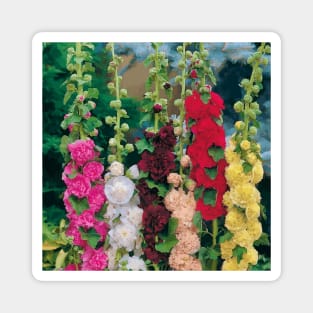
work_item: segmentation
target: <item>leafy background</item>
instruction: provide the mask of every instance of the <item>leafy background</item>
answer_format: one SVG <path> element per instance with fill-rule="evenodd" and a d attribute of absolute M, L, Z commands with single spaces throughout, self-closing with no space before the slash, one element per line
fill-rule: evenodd
<path fill-rule="evenodd" d="M 65 217 L 65 211 L 62 200 L 62 193 L 65 189 L 61 178 L 63 159 L 59 151 L 60 139 L 65 132 L 59 127 L 63 117 L 67 112 L 67 106 L 63 105 L 63 99 L 66 87 L 61 84 L 68 78 L 69 73 L 65 67 L 67 49 L 74 45 L 70 43 L 45 43 L 43 47 L 43 144 L 43 220 L 47 228 L 59 225 L 61 219 Z M 217 85 L 213 90 L 219 93 L 224 99 L 226 108 L 224 112 L 224 125 L 227 136 L 231 135 L 234 131 L 233 125 L 236 120 L 237 116 L 232 107 L 233 103 L 242 97 L 242 91 L 239 84 L 242 79 L 250 76 L 251 68 L 245 61 L 249 55 L 256 50 L 258 43 L 213 43 L 206 45 L 210 52 L 210 60 L 217 79 Z M 116 53 L 122 55 L 125 61 L 120 68 L 120 74 L 124 77 L 122 87 L 128 89 L 129 98 L 123 99 L 123 105 L 131 118 L 127 121 L 130 127 L 129 142 L 133 142 L 135 137 L 141 137 L 141 132 L 136 122 L 140 120 L 140 105 L 143 98 L 144 84 L 149 71 L 143 66 L 143 61 L 151 51 L 150 43 L 121 43 L 116 45 Z M 260 117 L 261 127 L 258 135 L 258 139 L 262 146 L 265 171 L 265 176 L 259 187 L 262 197 L 262 203 L 265 207 L 265 215 L 262 219 L 264 231 L 270 234 L 270 186 L 271 182 L 270 165 L 270 64 L 264 69 L 263 84 L 264 88 L 261 92 L 258 101 L 263 113 Z M 111 97 L 106 86 L 110 79 L 107 73 L 109 58 L 104 48 L 105 43 L 95 43 L 93 64 L 97 70 L 93 76 L 92 86 L 100 90 L 100 95 L 97 101 L 97 106 L 93 113 L 104 122 L 105 116 L 114 112 L 108 107 Z M 161 49 L 168 55 L 171 67 L 170 71 L 171 83 L 174 85 L 175 70 L 179 57 L 175 49 L 180 43 L 165 43 Z M 112 129 L 104 123 L 97 138 L 95 137 L 96 144 L 107 150 L 108 139 L 112 136 Z M 260 245 L 259 250 L 264 257 L 264 262 L 259 263 L 255 269 L 268 269 L 268 260 L 270 256 L 270 247 Z M 126 161 L 126 166 L 133 164 L 139 159 L 136 151 L 129 155 Z M 169 113 L 176 114 L 175 108 L 170 100 Z M 178 88 L 174 86 L 174 98 L 179 94 Z"/>

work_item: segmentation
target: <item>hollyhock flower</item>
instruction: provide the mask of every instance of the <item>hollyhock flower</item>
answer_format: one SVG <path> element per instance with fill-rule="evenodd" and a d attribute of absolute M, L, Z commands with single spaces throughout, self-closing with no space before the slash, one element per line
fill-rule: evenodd
<path fill-rule="evenodd" d="M 62 180 L 65 182 L 69 180 L 68 175 L 72 175 L 76 173 L 77 173 L 78 169 L 78 168 L 73 162 L 69 162 L 64 168 L 62 175 Z"/>
<path fill-rule="evenodd" d="M 163 150 L 167 149 L 168 150 L 172 150 L 176 143 L 176 137 L 174 133 L 174 129 L 171 123 L 160 128 L 159 132 L 154 136 L 153 140 L 153 144 L 156 148 L 158 147 L 162 149 Z"/>
<path fill-rule="evenodd" d="M 94 140 L 88 139 L 86 140 L 77 140 L 73 143 L 68 145 L 68 149 L 71 154 L 71 157 L 79 167 L 85 164 L 86 162 L 94 159 L 96 155 L 94 149 L 95 145 L 93 141 Z"/>
<path fill-rule="evenodd" d="M 233 188 L 230 191 L 230 197 L 234 204 L 243 208 L 244 208 L 251 204 L 256 202 L 259 203 L 261 198 L 260 193 L 253 184 L 247 183 L 242 183 L 244 184 L 237 185 Z"/>
<path fill-rule="evenodd" d="M 154 188 L 150 189 L 144 179 L 141 179 L 137 185 L 137 190 L 139 191 L 140 201 L 140 206 L 144 208 L 149 205 L 160 201 L 160 197 L 159 197 L 157 188 Z"/>
<path fill-rule="evenodd" d="M 108 258 L 106 254 L 104 252 L 102 247 L 97 250 L 87 246 L 85 251 L 81 257 L 81 258 L 83 262 L 82 266 L 82 270 L 94 271 L 98 271 L 103 270 L 107 267 L 108 263 Z"/>
<path fill-rule="evenodd" d="M 95 212 L 99 211 L 105 202 L 106 201 L 106 197 L 104 193 L 103 185 L 97 185 L 93 187 L 92 187 L 87 197 L 90 209 L 94 211 Z"/>
<path fill-rule="evenodd" d="M 80 269 L 80 265 L 74 264 L 68 264 L 64 269 L 64 271 L 79 271 Z"/>
<path fill-rule="evenodd" d="M 143 209 L 142 209 L 137 206 L 129 206 L 122 214 L 121 221 L 124 222 L 128 221 L 129 222 L 134 225 L 137 229 L 140 228 L 142 223 Z"/>
<path fill-rule="evenodd" d="M 109 227 L 108 224 L 103 221 L 101 221 L 95 220 L 94 224 L 94 228 L 96 231 L 100 236 L 100 241 L 105 241 L 105 239 L 107 235 Z"/>
<path fill-rule="evenodd" d="M 182 178 L 179 174 L 175 173 L 170 173 L 167 177 L 167 181 L 169 184 L 173 184 L 175 188 L 176 187 L 179 187 L 182 182 Z"/>
<path fill-rule="evenodd" d="M 91 112 L 87 112 L 84 116 L 85 119 L 89 119 L 91 116 Z"/>
<path fill-rule="evenodd" d="M 136 228 L 133 224 L 126 222 L 117 225 L 109 231 L 110 240 L 110 244 L 111 243 L 118 248 L 124 248 L 128 251 L 132 251 L 133 250 L 135 246 L 135 242 L 137 238 L 137 230 Z"/>
<path fill-rule="evenodd" d="M 139 170 L 137 164 L 136 164 L 134 165 L 133 165 L 129 168 L 127 172 L 132 179 L 138 179 L 139 175 Z"/>
<path fill-rule="evenodd" d="M 216 205 L 214 206 L 204 204 L 203 199 L 199 199 L 197 202 L 197 205 L 196 210 L 201 212 L 203 219 L 207 221 L 215 219 L 226 214 L 226 211 L 222 204 L 222 201 L 219 201 L 219 194 L 216 201 Z"/>
<path fill-rule="evenodd" d="M 196 79 L 198 77 L 197 72 L 194 68 L 190 73 L 190 77 L 193 79 Z"/>
<path fill-rule="evenodd" d="M 163 204 L 155 205 L 151 204 L 144 209 L 143 216 L 143 223 L 144 227 L 148 227 L 149 225 L 153 230 L 155 232 L 159 232 L 163 230 L 167 224 L 170 216 L 169 212 L 166 209 Z"/>
<path fill-rule="evenodd" d="M 162 111 L 162 105 L 158 103 L 156 103 L 155 105 L 154 103 L 153 109 L 154 113 L 158 113 Z"/>
<path fill-rule="evenodd" d="M 91 181 L 94 181 L 101 178 L 101 176 L 104 170 L 104 166 L 99 162 L 93 161 L 86 163 L 84 167 L 83 168 L 83 172 L 84 176 L 88 177 Z"/>
<path fill-rule="evenodd" d="M 105 186 L 105 194 L 109 201 L 114 204 L 126 204 L 131 198 L 134 192 L 135 186 L 133 182 L 128 178 L 124 176 L 118 176 L 110 179 L 108 181 Z"/>
<path fill-rule="evenodd" d="M 66 231 L 66 235 L 70 237 L 73 237 L 73 244 L 78 246 L 85 247 L 86 245 L 86 241 L 83 240 L 81 236 L 80 232 L 76 223 L 70 221 L 70 223 Z"/>
<path fill-rule="evenodd" d="M 117 161 L 116 161 L 112 162 L 112 163 L 108 169 L 109 170 L 111 175 L 114 176 L 120 176 L 124 175 L 124 165 L 121 163 Z"/>
<path fill-rule="evenodd" d="M 137 256 L 132 256 L 132 257 L 128 255 L 125 255 L 120 259 L 119 264 L 119 268 L 124 268 L 125 266 L 127 270 L 138 271 L 144 271 L 146 270 L 146 266 L 144 261 Z"/>
<path fill-rule="evenodd" d="M 63 201 L 67 212 L 70 214 L 76 213 L 69 200 L 70 194 L 68 190 L 65 190 L 63 198 Z"/>
<path fill-rule="evenodd" d="M 202 267 L 200 261 L 194 257 L 183 252 L 179 251 L 179 249 L 175 247 L 171 250 L 171 254 L 169 260 L 170 267 L 176 270 L 185 271 L 191 271 L 189 270 L 196 271 L 201 271 Z"/>
<path fill-rule="evenodd" d="M 91 189 L 91 187 L 90 180 L 86 177 L 81 174 L 77 174 L 73 179 L 70 179 L 66 181 L 69 193 L 74 195 L 80 198 L 86 197 L 89 193 Z"/>
<path fill-rule="evenodd" d="M 190 157 L 187 155 L 183 155 L 180 161 L 181 166 L 184 168 L 186 168 L 190 166 L 191 162 Z"/>
<path fill-rule="evenodd" d="M 151 260 L 153 263 L 157 264 L 161 261 L 166 259 L 167 258 L 167 254 L 163 254 L 155 250 L 154 245 L 153 243 L 153 246 L 148 246 L 143 249 L 145 255 L 147 259 Z"/>
<path fill-rule="evenodd" d="M 90 210 L 85 210 L 78 216 L 77 221 L 77 225 L 81 227 L 83 227 L 87 229 L 91 228 L 94 226 L 95 220 L 93 213 L 94 212 L 88 211 Z"/>

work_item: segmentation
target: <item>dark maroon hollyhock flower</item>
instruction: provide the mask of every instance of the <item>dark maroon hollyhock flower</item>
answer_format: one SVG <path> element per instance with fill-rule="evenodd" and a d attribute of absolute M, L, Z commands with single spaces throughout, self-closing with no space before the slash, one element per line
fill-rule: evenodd
<path fill-rule="evenodd" d="M 161 128 L 158 133 L 153 140 L 153 145 L 156 147 L 161 147 L 165 149 L 172 150 L 176 143 L 176 137 L 174 133 L 174 129 L 172 125 L 169 124 L 162 127 Z"/>
<path fill-rule="evenodd" d="M 196 79 L 198 77 L 197 72 L 197 71 L 193 69 L 190 73 L 190 77 L 193 79 Z"/>
<path fill-rule="evenodd" d="M 166 91 L 167 90 L 171 88 L 171 84 L 169 82 L 165 82 L 163 85 L 163 87 Z"/>
<path fill-rule="evenodd" d="M 154 233 L 157 233 L 163 230 L 169 221 L 170 215 L 169 211 L 165 208 L 163 204 L 155 205 L 152 204 L 144 208 L 143 217 L 142 219 L 144 227 L 149 226 L 153 229 Z"/>
<path fill-rule="evenodd" d="M 152 246 L 149 246 L 143 249 L 143 250 L 146 257 L 154 263 L 157 264 L 161 261 L 167 259 L 168 254 L 163 254 L 155 250 L 156 249 Z"/>
<path fill-rule="evenodd" d="M 155 133 L 151 132 L 145 130 L 144 132 L 144 136 L 147 140 L 151 139 L 155 137 Z"/>
<path fill-rule="evenodd" d="M 136 187 L 139 192 L 140 202 L 142 208 L 144 208 L 148 205 L 160 201 L 160 197 L 158 195 L 158 190 L 155 188 L 150 189 L 144 179 L 141 179 L 137 185 Z"/>
<path fill-rule="evenodd" d="M 158 113 L 162 111 L 162 107 L 163 108 L 161 104 L 157 103 L 155 105 L 154 103 L 153 109 L 154 113 Z"/>

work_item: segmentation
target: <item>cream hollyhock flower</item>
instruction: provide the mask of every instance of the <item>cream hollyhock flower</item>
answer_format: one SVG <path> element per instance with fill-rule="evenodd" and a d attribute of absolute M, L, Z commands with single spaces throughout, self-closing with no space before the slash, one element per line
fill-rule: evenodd
<path fill-rule="evenodd" d="M 111 174 L 111 175 L 116 176 L 120 176 L 124 175 L 124 165 L 121 163 L 117 161 L 116 161 L 112 162 L 112 163 L 109 168 L 108 168 Z"/>
<path fill-rule="evenodd" d="M 124 248 L 128 251 L 132 251 L 134 249 L 136 240 L 137 238 L 137 230 L 136 228 L 133 224 L 126 222 L 119 224 L 113 228 L 109 231 L 110 240 L 110 244 L 119 248 Z"/>
<path fill-rule="evenodd" d="M 120 259 L 119 263 L 119 267 L 120 269 L 125 268 L 128 270 L 137 271 L 145 271 L 146 269 L 146 265 L 144 261 L 137 256 L 132 256 L 132 257 L 128 255 L 125 255 Z"/>
<path fill-rule="evenodd" d="M 128 178 L 124 176 L 119 176 L 109 179 L 108 181 L 105 185 L 105 194 L 110 203 L 117 204 L 125 204 L 129 202 L 134 192 L 135 188 L 135 184 Z"/>
<path fill-rule="evenodd" d="M 121 219 L 122 222 L 129 222 L 135 226 L 136 228 L 140 228 L 142 223 L 142 221 L 143 209 L 142 209 L 137 206 L 131 206 L 126 209 L 123 212 Z"/>
<path fill-rule="evenodd" d="M 139 176 L 139 170 L 137 165 L 136 164 L 132 166 L 127 170 L 127 173 L 131 179 L 137 179 Z"/>

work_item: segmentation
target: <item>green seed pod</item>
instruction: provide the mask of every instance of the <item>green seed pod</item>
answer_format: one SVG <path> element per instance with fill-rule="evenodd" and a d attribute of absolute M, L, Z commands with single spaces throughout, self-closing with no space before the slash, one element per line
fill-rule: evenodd
<path fill-rule="evenodd" d="M 177 83 L 181 83 L 182 81 L 182 76 L 179 75 L 175 77 L 175 82 Z"/>
<path fill-rule="evenodd" d="M 110 107 L 116 109 L 120 109 L 121 107 L 121 101 L 119 100 L 114 100 L 110 101 Z"/>
<path fill-rule="evenodd" d="M 266 65 L 264 66 L 268 65 L 268 59 L 266 58 L 262 58 L 261 60 L 261 64 Z"/>
<path fill-rule="evenodd" d="M 118 144 L 117 143 L 115 138 L 110 138 L 109 141 L 109 145 L 110 147 L 114 147 Z"/>
<path fill-rule="evenodd" d="M 83 78 L 84 81 L 90 82 L 92 80 L 92 76 L 89 74 L 85 74 Z"/>
<path fill-rule="evenodd" d="M 254 60 L 255 59 L 251 56 L 249 56 L 247 60 L 247 61 L 248 64 L 252 64 Z"/>
<path fill-rule="evenodd" d="M 200 54 L 203 59 L 207 58 L 209 54 L 209 51 L 205 49 L 206 50 L 203 50 Z"/>
<path fill-rule="evenodd" d="M 127 111 L 125 109 L 121 109 L 120 111 L 121 117 L 126 117 L 127 115 Z"/>
<path fill-rule="evenodd" d="M 123 123 L 121 126 L 121 130 L 124 132 L 127 132 L 129 129 L 129 125 L 127 123 Z"/>
<path fill-rule="evenodd" d="M 75 49 L 72 47 L 71 47 L 67 49 L 68 54 L 74 54 L 75 53 Z"/>
<path fill-rule="evenodd" d="M 109 89 L 112 90 L 110 89 L 115 89 L 115 86 L 113 82 L 109 82 L 107 85 L 108 89 Z"/>
<path fill-rule="evenodd" d="M 134 147 L 133 144 L 128 143 L 128 144 L 125 145 L 125 148 L 128 153 L 130 153 L 134 151 Z"/>
<path fill-rule="evenodd" d="M 189 60 L 192 56 L 192 52 L 188 50 L 186 52 L 186 56 Z"/>
<path fill-rule="evenodd" d="M 237 101 L 234 105 L 234 108 L 235 112 L 239 113 L 243 111 L 244 107 L 244 105 L 241 101 Z"/>
<path fill-rule="evenodd" d="M 184 61 L 179 61 L 178 66 L 180 69 L 184 69 L 186 66 L 186 65 Z"/>
<path fill-rule="evenodd" d="M 116 160 L 116 156 L 111 154 L 110 156 L 109 154 L 107 159 L 110 164 L 114 162 Z"/>
<path fill-rule="evenodd" d="M 245 123 L 242 121 L 237 121 L 235 124 L 235 129 L 239 131 L 243 130 L 245 127 Z"/>
<path fill-rule="evenodd" d="M 249 129 L 249 133 L 251 136 L 255 136 L 257 133 L 257 128 L 255 126 L 251 126 Z"/>
<path fill-rule="evenodd" d="M 266 45 L 264 51 L 266 52 L 264 53 L 270 54 L 271 52 L 271 47 L 268 45 Z"/>
<path fill-rule="evenodd" d="M 70 64 L 67 65 L 67 70 L 71 72 L 74 70 L 74 65 L 70 63 Z"/>
<path fill-rule="evenodd" d="M 188 89 L 186 91 L 186 96 L 191 96 L 192 94 L 192 90 Z"/>
<path fill-rule="evenodd" d="M 250 119 L 255 120 L 256 118 L 256 114 L 254 110 L 249 109 L 247 113 Z"/>
<path fill-rule="evenodd" d="M 157 71 L 158 70 L 154 67 L 149 70 L 149 75 L 154 76 L 156 75 Z"/>
<path fill-rule="evenodd" d="M 260 87 L 257 85 L 253 85 L 252 89 L 253 93 L 258 94 L 260 90 Z"/>
<path fill-rule="evenodd" d="M 242 78 L 241 85 L 243 88 L 247 88 L 250 84 L 250 83 L 249 79 L 245 79 L 247 78 L 243 79 Z"/>
<path fill-rule="evenodd" d="M 182 99 L 176 99 L 174 102 L 174 106 L 179 106 L 183 105 L 183 103 Z"/>
<path fill-rule="evenodd" d="M 127 97 L 128 94 L 126 89 L 121 89 L 120 92 L 121 97 Z"/>
<path fill-rule="evenodd" d="M 246 94 L 243 99 L 245 103 L 251 103 L 253 99 L 252 98 L 251 96 Z"/>
<path fill-rule="evenodd" d="M 178 46 L 177 48 L 177 52 L 181 53 L 182 51 L 183 53 L 183 47 L 182 46 Z"/>
<path fill-rule="evenodd" d="M 105 119 L 105 123 L 108 125 L 112 125 L 113 123 L 113 118 L 110 116 L 106 116 Z"/>
<path fill-rule="evenodd" d="M 254 55 L 255 60 L 260 60 L 262 56 L 262 53 L 260 52 L 256 52 Z"/>
<path fill-rule="evenodd" d="M 72 81 L 76 81 L 77 79 L 77 74 L 72 74 L 70 77 L 71 82 Z"/>
<path fill-rule="evenodd" d="M 253 102 L 250 104 L 250 108 L 254 110 L 259 110 L 259 104 L 257 102 Z"/>

